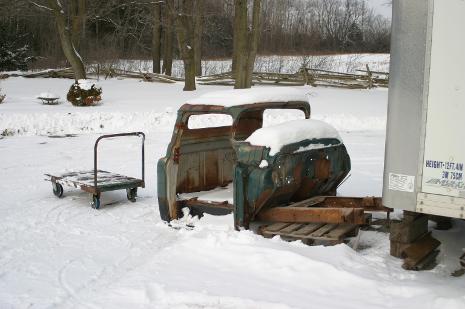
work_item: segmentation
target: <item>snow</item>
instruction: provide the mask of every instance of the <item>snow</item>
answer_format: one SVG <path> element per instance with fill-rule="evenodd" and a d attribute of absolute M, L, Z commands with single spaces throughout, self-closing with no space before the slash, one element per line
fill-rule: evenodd
<path fill-rule="evenodd" d="M 165 155 L 179 107 L 196 95 L 229 87 L 199 86 L 197 92 L 182 92 L 183 84 L 144 83 L 133 80 L 106 80 L 100 82 L 104 90 L 104 103 L 94 107 L 75 107 L 67 102 L 53 106 L 37 104 L 36 95 L 45 89 L 64 97 L 73 81 L 60 79 L 26 79 L 18 77 L 2 80 L 2 88 L 9 98 L 0 108 L 0 133 L 10 130 L 14 136 L 0 137 L 0 235 L 0 308 L 280 308 L 371 308 L 452 309 L 465 307 L 465 279 L 451 277 L 450 273 L 458 268 L 458 259 L 465 244 L 465 222 L 456 220 L 451 231 L 433 231 L 433 235 L 442 242 L 439 264 L 434 270 L 422 272 L 407 272 L 401 268 L 401 260 L 389 256 L 389 238 L 387 234 L 374 231 L 361 231 L 356 251 L 356 240 L 332 247 L 306 246 L 299 242 L 285 242 L 278 238 L 266 239 L 251 231 L 234 231 L 232 215 L 220 217 L 184 218 L 175 222 L 175 229 L 160 221 L 157 198 L 156 160 Z M 351 196 L 377 196 L 381 195 L 386 119 L 387 91 L 382 89 L 364 90 L 349 90 L 300 87 L 309 94 L 313 119 L 323 120 L 338 129 L 351 157 L 352 167 L 351 177 L 338 189 L 339 194 Z M 43 181 L 43 174 L 92 169 L 94 141 L 102 133 L 142 130 L 147 134 L 146 149 L 146 189 L 140 189 L 137 203 L 128 203 L 125 191 L 102 193 L 102 209 L 97 211 L 90 208 L 90 196 L 82 191 L 65 188 L 64 199 L 53 197 L 51 183 Z M 136 138 L 103 140 L 100 146 L 99 163 L 102 169 L 138 178 L 140 171 L 140 141 Z M 265 120 L 271 125 L 291 120 L 292 114 L 270 113 Z M 63 137 L 73 132 L 76 136 Z M 269 87 L 259 87 L 265 92 Z"/>
<path fill-rule="evenodd" d="M 118 80 L 114 79 L 102 80 L 98 82 L 103 89 L 102 101 L 98 106 L 86 107 L 76 107 L 67 102 L 55 106 L 39 105 L 36 100 L 37 94 L 46 90 L 64 98 L 73 81 L 64 79 L 34 78 L 32 83 L 26 79 L 20 77 L 2 80 L 2 91 L 9 97 L 2 105 L 0 111 L 0 135 L 5 129 L 17 135 L 33 135 L 99 133 L 112 133 L 116 131 L 157 131 L 170 132 L 174 124 L 177 109 L 186 102 L 205 93 L 232 89 L 224 86 L 199 86 L 197 91 L 191 93 L 182 91 L 183 86 L 180 82 L 167 87 L 163 84 L 142 82 L 135 80 Z M 339 131 L 359 131 L 384 130 L 386 125 L 386 104 L 377 104 L 386 101 L 387 89 L 363 90 L 352 90 L 323 88 L 295 87 L 307 94 L 312 108 L 312 118 L 322 120 L 332 125 Z M 265 126 L 276 124 L 295 118 L 290 112 L 270 111 L 269 115 L 265 112 Z M 212 122 L 204 122 L 207 127 Z M 372 59 L 379 59 L 373 55 Z"/>
<path fill-rule="evenodd" d="M 371 0 L 370 2 L 369 0 L 369 5 L 374 8 L 375 12 L 389 19 L 391 19 L 392 15 L 392 2 L 387 0 Z"/>
<path fill-rule="evenodd" d="M 269 154 L 273 156 L 279 152 L 283 146 L 307 140 L 322 139 L 326 138 L 331 139 L 338 139 L 342 144 L 342 140 L 336 129 L 323 121 L 311 119 L 306 119 L 302 120 L 297 120 L 285 122 L 279 125 L 262 128 L 254 132 L 246 141 L 255 146 L 262 146 L 270 148 Z"/>
<path fill-rule="evenodd" d="M 300 147 L 295 151 L 296 153 L 301 152 L 310 151 L 308 150 L 323 149 L 329 147 L 337 146 L 341 144 L 334 145 L 316 144 L 311 144 L 309 145 L 304 147 Z"/>
<path fill-rule="evenodd" d="M 92 86 L 96 85 L 95 84 L 95 82 L 91 80 L 85 79 L 79 79 L 78 82 L 79 87 L 83 90 L 91 90 Z"/>
<path fill-rule="evenodd" d="M 75 54 L 75 56 L 79 58 L 81 62 L 83 62 L 82 58 L 80 54 L 76 49 L 74 45 L 72 46 L 73 48 L 73 50 Z M 64 13 L 62 10 L 61 13 L 62 14 L 64 15 Z"/>
<path fill-rule="evenodd" d="M 308 102 L 307 94 L 303 90 L 289 87 L 268 87 L 265 89 L 261 88 L 241 89 L 226 90 L 207 93 L 203 95 L 186 102 L 190 104 L 219 105 L 229 107 L 239 105 L 258 103 L 281 102 L 291 102 L 293 101 Z"/>
<path fill-rule="evenodd" d="M 60 97 L 55 94 L 48 92 L 43 92 L 41 93 L 36 97 L 38 98 L 51 99 L 55 99 Z"/>
<path fill-rule="evenodd" d="M 184 200 L 188 200 L 193 198 L 197 198 L 200 200 L 214 202 L 227 202 L 233 205 L 233 184 L 231 183 L 224 187 L 220 187 L 213 190 L 208 191 L 204 191 L 192 193 L 184 193 L 179 195 L 179 199 Z"/>

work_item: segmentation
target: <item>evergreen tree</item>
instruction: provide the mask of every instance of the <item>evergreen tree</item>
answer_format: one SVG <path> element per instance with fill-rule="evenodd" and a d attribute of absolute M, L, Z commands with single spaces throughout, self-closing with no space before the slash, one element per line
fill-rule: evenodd
<path fill-rule="evenodd" d="M 0 71 L 27 70 L 28 64 L 35 60 L 35 57 L 31 56 L 29 50 L 29 46 L 20 44 L 17 42 L 17 38 L 12 37 L 12 36 L 7 34 L 8 32 L 1 30 L 2 36 L 0 36 Z"/>

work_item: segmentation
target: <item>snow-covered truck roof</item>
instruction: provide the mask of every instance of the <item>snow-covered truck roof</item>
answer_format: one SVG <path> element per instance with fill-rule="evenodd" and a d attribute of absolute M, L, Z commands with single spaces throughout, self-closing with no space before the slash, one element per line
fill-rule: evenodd
<path fill-rule="evenodd" d="M 197 111 L 199 108 L 208 110 L 219 109 L 211 107 L 218 107 L 224 110 L 233 107 L 245 107 L 252 104 L 269 103 L 267 104 L 280 106 L 286 103 L 296 102 L 301 103 L 308 104 L 308 98 L 307 94 L 303 89 L 299 89 L 288 87 L 256 87 L 258 88 L 244 89 L 234 89 L 210 92 L 189 100 L 181 109 L 186 110 L 190 109 L 190 106 L 196 106 Z"/>
<path fill-rule="evenodd" d="M 262 128 L 255 131 L 246 141 L 247 142 L 254 146 L 262 146 L 270 148 L 270 155 L 274 155 L 280 151 L 282 147 L 292 144 L 307 140 L 326 139 L 335 139 L 342 143 L 342 139 L 336 129 L 330 125 L 322 121 L 310 119 L 305 119 L 303 120 L 295 120 L 282 123 L 278 125 Z M 312 145 L 313 149 L 326 147 L 325 145 L 321 145 Z M 311 149 L 302 149 L 302 151 Z"/>

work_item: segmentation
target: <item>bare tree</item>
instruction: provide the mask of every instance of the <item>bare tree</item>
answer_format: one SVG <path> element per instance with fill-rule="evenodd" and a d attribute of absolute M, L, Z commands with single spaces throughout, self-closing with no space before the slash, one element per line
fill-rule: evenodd
<path fill-rule="evenodd" d="M 163 43 L 164 47 L 163 56 L 163 68 L 162 70 L 164 74 L 171 76 L 172 74 L 173 52 L 174 21 L 173 12 L 174 4 L 174 0 L 165 0 L 167 4 L 163 11 L 164 21 L 164 34 Z"/>
<path fill-rule="evenodd" d="M 183 61 L 185 74 L 185 82 L 184 91 L 191 91 L 196 90 L 195 77 L 195 64 L 194 41 L 195 40 L 194 31 L 193 9 L 194 9 L 193 1 L 189 0 L 182 0 L 178 8 L 178 12 L 175 19 L 178 44 L 181 57 Z M 170 10 L 174 11 L 174 7 Z"/>
<path fill-rule="evenodd" d="M 378 17 L 366 0 L 261 0 L 260 44 L 257 53 L 286 55 L 291 54 L 302 55 L 325 52 L 389 52 L 390 20 L 382 16 Z M 170 74 L 172 55 L 178 55 L 175 33 L 176 27 L 171 12 L 164 7 L 171 1 L 173 7 L 183 0 L 108 0 L 104 1 L 60 0 L 63 5 L 66 25 L 70 27 L 69 31 L 76 49 L 87 59 L 97 61 L 118 61 L 118 59 L 152 59 L 152 48 L 154 15 L 154 2 L 161 2 L 162 50 L 164 72 Z M 49 35 L 56 32 L 55 18 L 50 18 L 50 7 L 44 5 L 49 0 L 0 0 L 0 42 L 5 41 L 7 36 L 13 36 L 14 48 L 28 45 L 31 55 L 40 56 L 34 64 L 35 68 L 48 68 L 63 66 L 64 58 L 59 35 Z M 227 58 L 233 56 L 234 38 L 234 0 L 201 0 L 205 3 L 200 25 L 204 26 L 202 32 L 196 31 L 196 37 L 202 36 L 201 58 L 218 57 Z M 248 28 L 252 28 L 252 0 L 248 0 Z M 198 29 L 199 13 L 194 13 L 194 29 Z M 197 39 L 194 39 L 194 50 L 200 50 Z M 195 60 L 198 75 L 199 61 L 198 52 Z M 191 0 L 196 6 L 200 0 Z M 81 3 L 81 13 L 79 13 L 79 3 Z"/>
<path fill-rule="evenodd" d="M 153 21 L 152 44 L 152 48 L 153 70 L 154 73 L 160 73 L 161 46 L 161 35 L 162 31 L 161 18 L 161 1 L 157 1 L 154 3 L 153 14 Z"/>
<path fill-rule="evenodd" d="M 194 25 L 194 50 L 195 66 L 196 76 L 202 76 L 202 67 L 201 63 L 202 57 L 202 44 L 203 22 L 203 17 L 205 5 L 205 0 L 195 0 Z"/>
<path fill-rule="evenodd" d="M 253 0 L 252 17 L 252 24 L 249 30 L 247 0 L 235 0 L 234 33 L 234 46 L 233 65 L 235 77 L 235 89 L 250 88 L 252 85 L 252 75 L 258 46 L 260 22 L 261 0 Z"/>
<path fill-rule="evenodd" d="M 71 18 L 72 32 L 71 30 L 72 41 L 76 49 L 80 49 L 79 48 L 81 44 L 81 40 L 85 38 L 86 13 L 86 0 L 70 0 L 71 8 Z"/>
<path fill-rule="evenodd" d="M 59 0 L 48 0 L 48 3 L 54 15 L 56 20 L 56 24 L 57 28 L 60 38 L 62 49 L 67 59 L 71 65 L 73 69 L 76 81 L 77 80 L 86 78 L 86 74 L 84 65 L 82 60 L 80 56 L 76 50 L 72 41 L 71 36 L 67 27 L 66 26 L 66 21 L 64 11 Z"/>

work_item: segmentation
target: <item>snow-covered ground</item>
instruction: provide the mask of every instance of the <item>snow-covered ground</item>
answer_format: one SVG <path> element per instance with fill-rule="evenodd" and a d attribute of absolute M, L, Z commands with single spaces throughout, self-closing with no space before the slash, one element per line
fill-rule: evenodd
<path fill-rule="evenodd" d="M 128 80 L 107 80 L 100 83 L 103 88 L 103 103 L 95 107 L 73 107 L 63 99 L 70 84 L 70 80 L 9 78 L 0 85 L 8 97 L 0 107 L 0 131 L 5 136 L 0 141 L 0 308 L 371 308 L 465 308 L 465 278 L 451 278 L 450 273 L 458 267 L 457 259 L 465 242 L 462 236 L 465 229 L 463 222 L 454 222 L 454 228 L 446 232 L 434 231 L 434 236 L 443 242 L 439 265 L 432 271 L 408 272 L 401 269 L 401 261 L 390 256 L 388 235 L 380 232 L 361 231 L 357 251 L 347 245 L 308 247 L 299 242 L 288 243 L 277 238 L 269 240 L 248 231 L 234 232 L 232 216 L 182 219 L 176 230 L 161 222 L 158 211 L 156 185 L 156 161 L 165 154 L 178 107 L 198 94 L 228 88 L 217 86 L 201 86 L 197 92 L 182 92 L 182 84 L 169 85 Z M 310 97 L 313 118 L 326 121 L 338 129 L 352 158 L 352 175 L 340 188 L 341 195 L 381 195 L 387 99 L 387 90 L 345 90 L 302 87 Z M 147 134 L 146 151 L 146 188 L 140 190 L 137 203 L 129 203 L 123 191 L 102 194 L 102 208 L 98 211 L 91 209 L 89 195 L 77 190 L 65 188 L 65 198 L 59 199 L 52 195 L 51 183 L 43 181 L 43 174 L 92 168 L 93 144 L 100 133 L 135 131 L 142 130 Z M 101 168 L 138 177 L 140 172 L 139 141 L 135 138 L 106 140 L 102 143 Z M 43 92 L 51 92 L 62 97 L 62 104 L 54 106 L 41 105 L 36 96 Z M 289 120 L 292 114 L 270 113 L 265 121 L 270 124 Z M 187 222 L 194 223 L 195 229 L 184 228 Z M 66 134 L 77 134 L 69 137 L 58 137 Z"/>

